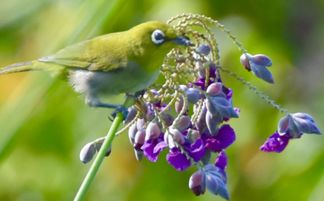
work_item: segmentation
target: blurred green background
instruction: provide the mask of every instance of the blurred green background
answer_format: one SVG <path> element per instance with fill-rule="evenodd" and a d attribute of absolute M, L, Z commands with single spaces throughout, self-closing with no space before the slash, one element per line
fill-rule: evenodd
<path fill-rule="evenodd" d="M 0 0 L 0 66 L 33 59 L 53 53 L 66 45 L 102 34 L 127 29 L 134 25 L 149 20 L 166 20 L 175 15 L 187 12 L 203 14 L 218 20 L 231 30 L 252 54 L 261 53 L 269 55 L 273 61 L 272 70 L 276 83 L 272 86 L 260 81 L 244 71 L 239 62 L 240 52 L 222 33 L 215 31 L 220 41 L 222 64 L 236 71 L 293 112 L 302 111 L 312 114 L 320 127 L 324 130 L 324 86 L 322 81 L 324 73 L 324 0 L 255 0 L 237 1 L 203 0 L 199 1 L 187 0 L 142 1 L 110 0 Z M 87 107 L 80 96 L 72 91 L 71 87 L 64 80 L 54 79 L 45 72 L 37 72 L 0 76 L 0 201 L 11 201 L 72 200 L 89 166 L 79 162 L 79 151 L 84 144 L 105 134 L 109 127 L 109 111 L 102 109 L 92 109 Z M 237 141 L 229 150 L 228 183 L 232 201 L 246 200 L 253 201 L 320 201 L 324 200 L 324 140 L 322 136 L 305 136 L 300 140 L 293 140 L 282 154 L 268 154 L 260 152 L 258 148 L 275 129 L 280 115 L 234 79 L 224 77 L 225 84 L 234 89 L 234 105 L 241 107 L 241 117 L 231 122 L 237 133 Z M 140 163 L 136 161 L 126 135 L 122 135 L 114 140 L 112 155 L 106 159 L 88 195 L 86 200 L 137 201 L 158 201 L 223 200 L 208 192 L 203 196 L 195 197 L 188 188 L 188 180 L 194 168 L 179 173 L 169 166 L 162 155 L 156 165 L 145 160 Z M 112 98 L 116 102 L 120 102 L 123 96 Z"/>

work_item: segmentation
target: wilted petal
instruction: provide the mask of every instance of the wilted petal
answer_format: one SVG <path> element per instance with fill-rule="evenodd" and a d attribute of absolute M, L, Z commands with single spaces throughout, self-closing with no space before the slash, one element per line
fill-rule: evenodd
<path fill-rule="evenodd" d="M 265 152 L 275 152 L 279 153 L 283 151 L 286 147 L 287 146 L 289 141 L 292 138 L 288 135 L 281 135 L 277 132 L 274 133 L 274 134 L 269 137 L 266 141 L 259 149 Z"/>
<path fill-rule="evenodd" d="M 204 194 L 204 193 L 206 189 L 206 177 L 204 172 L 200 170 L 199 170 L 192 174 L 189 180 L 189 187 L 193 192 L 194 194 L 198 196 L 199 195 Z"/>
<path fill-rule="evenodd" d="M 170 150 L 170 151 L 167 155 L 167 159 L 168 163 L 172 165 L 176 170 L 181 171 L 182 171 L 188 168 L 191 164 L 190 160 L 176 148 L 174 148 Z"/>

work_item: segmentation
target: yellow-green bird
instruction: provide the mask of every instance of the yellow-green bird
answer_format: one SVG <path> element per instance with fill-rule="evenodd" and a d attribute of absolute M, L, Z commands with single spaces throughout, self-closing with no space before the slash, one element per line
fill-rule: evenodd
<path fill-rule="evenodd" d="M 69 80 L 76 92 L 84 94 L 86 102 L 89 106 L 122 109 L 121 105 L 116 105 L 102 102 L 99 97 L 102 95 L 111 95 L 123 93 L 132 94 L 145 89 L 153 83 L 158 76 L 161 65 L 166 54 L 173 48 L 179 45 L 189 46 L 193 44 L 186 37 L 178 34 L 176 30 L 171 26 L 165 23 L 157 21 L 152 21 L 140 24 L 126 31 L 107 34 L 85 41 L 67 47 L 50 56 L 43 57 L 33 61 L 14 64 L 0 69 L 0 74 L 14 73 L 19 72 L 37 70 L 48 70 L 53 71 L 69 70 Z"/>

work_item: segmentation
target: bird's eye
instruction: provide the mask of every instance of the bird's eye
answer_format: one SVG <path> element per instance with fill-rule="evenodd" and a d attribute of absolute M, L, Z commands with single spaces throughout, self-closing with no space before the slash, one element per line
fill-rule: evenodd
<path fill-rule="evenodd" d="M 158 29 L 156 30 L 152 33 L 151 38 L 152 42 L 158 45 L 163 43 L 165 40 L 165 34 L 160 30 Z"/>

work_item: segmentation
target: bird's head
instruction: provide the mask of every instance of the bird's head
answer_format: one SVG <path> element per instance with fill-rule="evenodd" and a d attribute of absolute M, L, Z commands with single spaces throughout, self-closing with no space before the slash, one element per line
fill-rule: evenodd
<path fill-rule="evenodd" d="M 133 39 L 132 41 L 136 41 L 134 47 L 135 45 L 136 50 L 141 57 L 145 57 L 145 59 L 154 58 L 155 61 L 162 63 L 164 56 L 173 48 L 180 46 L 191 46 L 193 45 L 187 37 L 182 35 L 173 27 L 163 22 L 157 21 L 150 21 L 138 25 L 129 30 Z"/>

